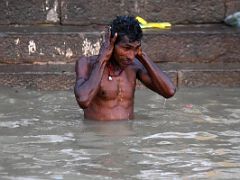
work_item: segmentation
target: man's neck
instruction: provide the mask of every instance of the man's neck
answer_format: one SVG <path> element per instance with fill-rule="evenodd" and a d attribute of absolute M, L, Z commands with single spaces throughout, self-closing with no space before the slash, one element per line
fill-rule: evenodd
<path fill-rule="evenodd" d="M 111 66 L 113 71 L 118 71 L 122 70 L 122 69 L 116 61 L 115 59 L 111 58 L 109 62 L 109 66 Z"/>

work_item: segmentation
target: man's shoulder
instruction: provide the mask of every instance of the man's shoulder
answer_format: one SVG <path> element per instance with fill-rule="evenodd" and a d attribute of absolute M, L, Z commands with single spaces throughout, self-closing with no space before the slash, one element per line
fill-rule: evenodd
<path fill-rule="evenodd" d="M 82 62 L 80 63 L 89 64 L 94 64 L 95 63 L 97 59 L 97 55 L 93 56 L 81 56 L 77 61 L 78 63 Z"/>
<path fill-rule="evenodd" d="M 76 60 L 75 66 L 75 70 L 77 73 L 78 74 L 85 75 L 88 74 L 88 71 L 91 70 L 91 69 L 93 65 L 96 61 L 97 60 L 97 56 L 81 56 L 80 58 Z"/>

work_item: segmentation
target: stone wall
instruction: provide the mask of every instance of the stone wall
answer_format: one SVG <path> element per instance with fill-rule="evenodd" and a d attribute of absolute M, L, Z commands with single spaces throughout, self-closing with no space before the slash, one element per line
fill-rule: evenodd
<path fill-rule="evenodd" d="M 33 25 L 50 23 L 48 24 L 75 25 L 81 25 L 106 24 L 110 22 L 112 18 L 118 15 L 140 15 L 150 21 L 168 21 L 175 24 L 204 24 L 221 23 L 226 15 L 228 15 L 240 9 L 240 0 L 167 0 L 110 0 L 48 0 L 1 0 L 0 5 L 0 25 L 20 24 L 18 25 L 27 24 Z"/>
<path fill-rule="evenodd" d="M 240 0 L 143 0 L 71 0 L 0 0 L 0 7 L 0 85 L 25 87 L 41 89 L 72 89 L 75 80 L 74 75 L 74 63 L 79 56 L 84 55 L 93 55 L 98 53 L 104 33 L 105 26 L 110 23 L 113 18 L 118 15 L 138 15 L 149 21 L 158 22 L 162 22 L 167 21 L 173 23 L 173 28 L 169 30 L 149 29 L 144 31 L 143 45 L 144 49 L 149 55 L 164 71 L 170 75 L 175 83 L 179 87 L 198 87 L 207 86 L 230 87 L 240 87 L 240 29 L 226 26 L 223 21 L 226 16 L 240 10 Z"/>

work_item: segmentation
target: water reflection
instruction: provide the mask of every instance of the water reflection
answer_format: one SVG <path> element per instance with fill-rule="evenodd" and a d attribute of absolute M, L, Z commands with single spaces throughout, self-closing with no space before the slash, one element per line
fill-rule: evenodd
<path fill-rule="evenodd" d="M 239 89 L 184 89 L 178 92 L 174 98 L 166 100 L 146 90 L 139 90 L 136 94 L 136 120 L 130 121 L 99 122 L 83 120 L 83 112 L 77 106 L 72 92 L 43 92 L 0 88 L 0 145 L 0 179 L 74 179 L 196 179 L 237 179 L 240 175 L 240 130 Z"/>
<path fill-rule="evenodd" d="M 83 127 L 88 131 L 94 132 L 100 136 L 107 136 L 111 137 L 113 136 L 117 138 L 117 136 L 121 137 L 123 136 L 127 136 L 134 135 L 135 133 L 133 129 L 133 123 L 135 123 L 131 120 L 116 121 L 108 122 L 99 122 L 95 121 L 83 120 Z"/>

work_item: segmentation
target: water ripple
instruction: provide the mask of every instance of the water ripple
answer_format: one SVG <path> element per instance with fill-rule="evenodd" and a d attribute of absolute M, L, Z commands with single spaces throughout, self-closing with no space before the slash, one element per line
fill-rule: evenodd
<path fill-rule="evenodd" d="M 227 130 L 229 131 L 219 132 L 218 134 L 223 136 L 234 137 L 239 137 L 240 136 L 240 132 L 239 131 Z"/>
<path fill-rule="evenodd" d="M 143 138 L 143 140 L 154 139 L 161 139 L 159 138 L 166 139 L 189 139 L 206 140 L 213 139 L 219 136 L 217 136 L 217 135 L 206 132 L 191 132 L 187 133 L 175 132 L 166 132 L 164 133 L 159 133 L 148 136 Z"/>
<path fill-rule="evenodd" d="M 39 119 L 37 118 L 32 118 L 30 119 L 21 119 L 18 121 L 1 121 L 0 123 L 0 127 L 15 128 L 17 128 L 21 126 L 28 126 L 33 124 L 37 121 L 39 121 Z M 9 116 L 8 117 L 9 119 Z"/>

